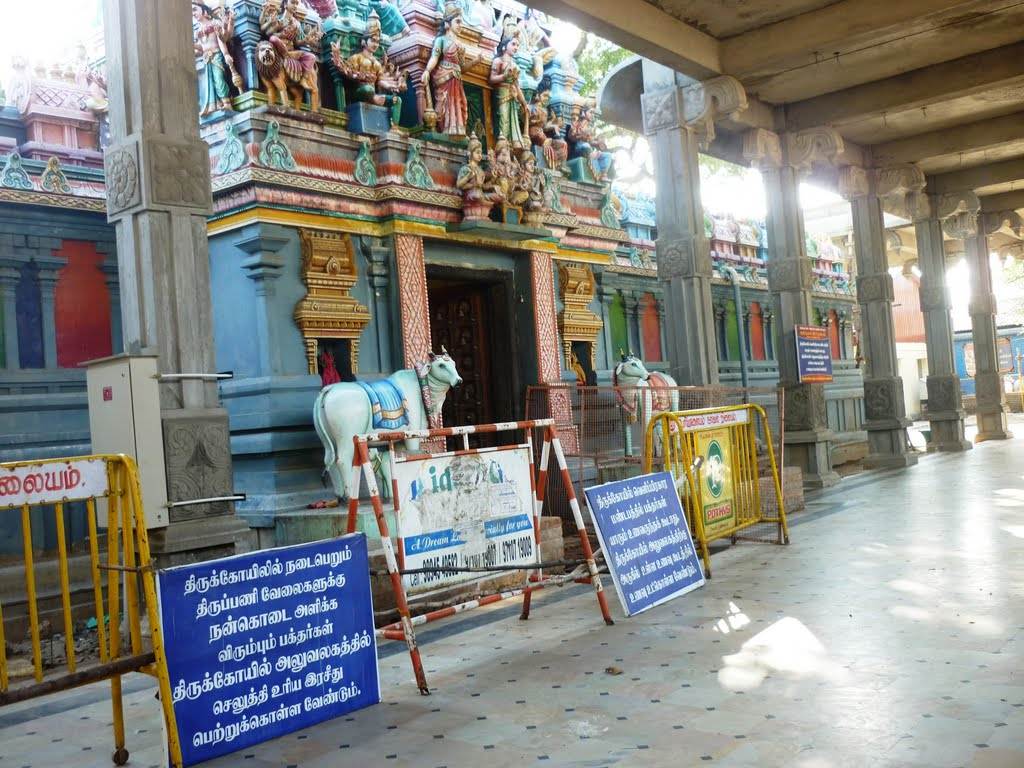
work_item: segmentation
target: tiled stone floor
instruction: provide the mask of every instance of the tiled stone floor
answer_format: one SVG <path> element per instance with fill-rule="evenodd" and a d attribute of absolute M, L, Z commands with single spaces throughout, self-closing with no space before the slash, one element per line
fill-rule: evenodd
<path fill-rule="evenodd" d="M 791 546 L 744 545 L 714 556 L 715 577 L 705 588 L 636 618 L 603 627 L 589 589 L 577 587 L 538 599 L 531 622 L 516 620 L 517 606 L 497 606 L 432 626 L 420 633 L 433 696 L 417 696 L 406 656 L 394 642 L 381 647 L 384 704 L 209 763 L 210 768 L 326 768 L 373 765 L 459 768 L 511 766 L 798 766 L 809 768 L 892 766 L 1024 767 L 1024 667 L 1021 656 L 1024 601 L 1024 424 L 1017 422 L 1018 441 L 984 444 L 964 456 L 927 456 L 912 470 L 856 476 L 835 489 L 808 496 L 808 511 L 794 521 Z M 0 710 L 0 767 L 109 766 L 109 705 L 95 686 L 67 696 Z M 159 713 L 147 679 L 131 682 L 127 702 L 131 765 L 158 765 L 162 751 Z"/>

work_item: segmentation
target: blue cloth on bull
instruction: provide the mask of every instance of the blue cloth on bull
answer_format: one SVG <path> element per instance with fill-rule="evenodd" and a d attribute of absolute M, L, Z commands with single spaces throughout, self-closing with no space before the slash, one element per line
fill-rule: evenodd
<path fill-rule="evenodd" d="M 408 425 L 407 404 L 400 390 L 389 379 L 370 382 L 356 381 L 367 395 L 370 401 L 372 410 L 372 424 L 374 429 L 397 429 Z"/>

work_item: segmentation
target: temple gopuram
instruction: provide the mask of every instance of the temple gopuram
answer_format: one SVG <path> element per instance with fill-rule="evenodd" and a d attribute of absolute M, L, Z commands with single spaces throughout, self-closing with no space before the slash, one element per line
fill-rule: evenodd
<path fill-rule="evenodd" d="M 595 132 L 596 110 L 571 56 L 552 45 L 549 19 L 512 1 L 229 0 L 192 4 L 201 134 L 208 144 L 214 212 L 207 223 L 216 367 L 233 375 L 218 386 L 229 417 L 235 490 L 247 496 L 236 508 L 266 546 L 319 534 L 287 527 L 331 493 L 322 480 L 323 452 L 310 416 L 317 393 L 328 382 L 380 379 L 445 348 L 465 381 L 445 402 L 445 424 L 507 422 L 523 416 L 526 386 L 565 382 L 608 383 L 621 354 L 633 352 L 653 370 L 666 370 L 665 313 L 656 260 L 654 201 L 616 186 L 613 158 Z M 103 158 L 107 126 L 103 51 L 81 49 L 74 60 L 52 67 L 17 61 L 0 110 L 0 362 L 0 412 L 9 428 L 0 435 L 0 460 L 86 454 L 90 443 L 83 362 L 122 352 L 116 237 L 106 214 L 131 206 L 140 174 L 149 174 L 181 199 L 207 200 L 208 190 L 185 172 L 171 149 L 141 168 L 128 157 Z M 749 364 L 751 386 L 775 385 L 779 347 L 766 275 L 767 248 L 763 223 L 708 215 L 720 381 L 739 385 L 741 360 Z M 854 358 L 852 282 L 845 253 L 829 242 L 807 248 L 814 262 L 816 319 L 829 329 L 839 384 L 863 396 Z"/>

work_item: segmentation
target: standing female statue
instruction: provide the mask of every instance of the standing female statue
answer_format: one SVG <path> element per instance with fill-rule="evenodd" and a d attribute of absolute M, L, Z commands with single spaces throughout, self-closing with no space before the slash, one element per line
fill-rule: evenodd
<path fill-rule="evenodd" d="M 468 119 L 468 106 L 462 80 L 463 70 L 480 61 L 480 56 L 467 60 L 464 46 L 457 38 L 462 26 L 462 11 L 455 3 L 448 3 L 444 13 L 442 34 L 435 39 L 431 55 L 421 78 L 427 92 L 429 108 L 437 112 L 437 129 L 446 135 L 461 137 L 466 135 L 466 126 Z M 431 85 L 433 93 L 431 98 Z"/>
<path fill-rule="evenodd" d="M 200 116 L 206 116 L 220 110 L 231 110 L 228 80 L 226 76 L 230 71 L 232 81 L 238 89 L 242 87 L 242 80 L 236 69 L 228 48 L 228 43 L 234 34 L 234 13 L 229 9 L 225 9 L 222 19 L 215 18 L 213 10 L 203 3 L 195 2 L 191 5 L 193 9 L 193 18 L 197 26 L 194 44 L 195 53 L 201 57 L 203 68 L 203 86 L 201 93 Z"/>
<path fill-rule="evenodd" d="M 520 71 L 514 60 L 519 47 L 519 38 L 517 33 L 502 39 L 497 48 L 490 71 L 489 82 L 495 90 L 495 101 L 497 136 L 506 138 L 516 150 L 524 148 L 528 145 L 523 136 L 528 133 L 528 121 L 529 107 L 520 85 Z"/>

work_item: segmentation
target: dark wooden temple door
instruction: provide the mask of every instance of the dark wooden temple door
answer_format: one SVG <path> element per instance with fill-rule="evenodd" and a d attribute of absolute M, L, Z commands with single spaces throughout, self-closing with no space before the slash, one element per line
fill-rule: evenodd
<path fill-rule="evenodd" d="M 431 291 L 431 337 L 434 351 L 438 353 L 443 345 L 454 360 L 464 384 L 449 392 L 442 412 L 445 426 L 490 423 L 494 421 L 494 407 L 491 382 L 491 353 L 487 341 L 490 337 L 488 322 L 487 287 L 464 284 L 454 287 Z"/>

